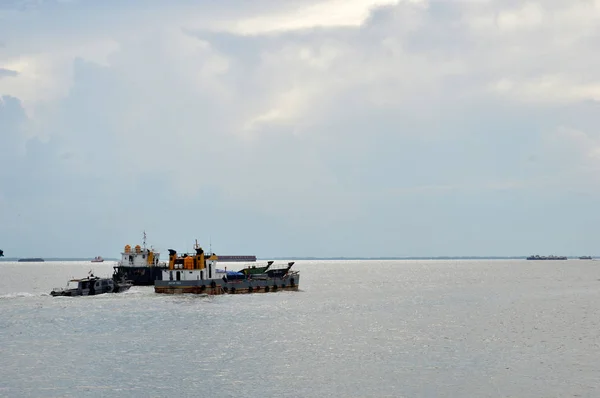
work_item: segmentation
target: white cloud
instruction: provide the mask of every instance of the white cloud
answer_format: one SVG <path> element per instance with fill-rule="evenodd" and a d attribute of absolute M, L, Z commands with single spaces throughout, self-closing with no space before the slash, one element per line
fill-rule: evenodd
<path fill-rule="evenodd" d="M 512 32 L 525 29 L 527 30 L 539 28 L 543 24 L 544 16 L 544 11 L 541 5 L 537 3 L 526 3 L 513 10 L 505 10 L 499 12 L 496 18 L 496 24 L 499 30 Z"/>
<path fill-rule="evenodd" d="M 39 49 L 28 54 L 0 57 L 0 67 L 15 71 L 19 74 L 11 79 L 0 79 L 0 94 L 18 97 L 23 101 L 30 117 L 34 117 L 35 108 L 38 103 L 56 101 L 66 97 L 70 90 L 73 78 L 73 63 L 77 57 L 107 66 L 108 56 L 118 49 L 118 43 L 111 40 L 99 40 L 90 42 L 65 44 L 61 43 L 50 48 Z"/>
<path fill-rule="evenodd" d="M 598 99 L 600 83 L 600 75 L 596 72 L 600 62 L 597 52 L 591 50 L 600 32 L 600 9 L 596 1 L 568 2 L 556 1 L 532 2 L 498 2 L 494 1 L 465 8 L 463 20 L 473 45 L 468 51 L 469 63 L 473 72 L 488 77 L 487 85 L 492 91 L 512 100 L 546 104 L 559 103 L 563 104 Z"/>
<path fill-rule="evenodd" d="M 398 4 L 400 0 L 329 0 L 315 3 L 270 15 L 254 17 L 247 19 L 243 19 L 233 24 L 231 31 L 245 35 L 255 35 L 316 28 L 339 27 L 360 27 L 369 16 L 372 9 L 379 6 Z"/>
<path fill-rule="evenodd" d="M 560 103 L 579 102 L 589 100 L 600 101 L 600 79 L 588 83 L 580 82 L 574 77 L 566 76 L 548 75 L 534 78 L 517 81 L 507 78 L 500 79 L 492 85 L 492 89 L 497 93 L 508 96 L 517 100 L 547 104 Z"/>
<path fill-rule="evenodd" d="M 600 172 L 600 159 L 598 155 L 600 152 L 600 131 L 596 131 L 595 134 L 564 126 L 557 127 L 556 132 L 548 137 L 548 145 L 552 147 L 556 152 L 556 156 L 562 157 L 565 164 L 571 163 L 571 166 L 582 166 L 587 168 L 592 167 Z"/>

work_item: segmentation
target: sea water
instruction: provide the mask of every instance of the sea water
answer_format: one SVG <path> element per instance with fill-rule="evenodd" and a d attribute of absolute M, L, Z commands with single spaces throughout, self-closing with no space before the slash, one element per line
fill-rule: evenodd
<path fill-rule="evenodd" d="M 27 263 L 0 262 L 0 397 L 479 397 L 600 397 L 600 262 L 584 260 L 552 261 L 496 260 L 366 261 L 298 261 L 294 268 L 301 272 L 300 292 L 202 297 L 191 295 L 158 295 L 149 287 L 132 287 L 128 292 L 86 297 L 50 297 L 51 288 L 64 286 L 69 278 L 86 276 L 91 268 L 97 276 L 111 276 L 113 263 L 65 262 Z"/>

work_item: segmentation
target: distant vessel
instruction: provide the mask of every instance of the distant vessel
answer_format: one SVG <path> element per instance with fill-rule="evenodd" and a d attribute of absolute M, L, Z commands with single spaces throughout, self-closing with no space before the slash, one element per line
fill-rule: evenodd
<path fill-rule="evenodd" d="M 579 259 L 584 260 L 592 260 L 592 257 L 590 256 L 580 256 Z"/>
<path fill-rule="evenodd" d="M 104 258 L 103 260 L 102 256 L 96 256 L 95 258 L 91 260 L 91 262 L 96 263 L 104 262 Z"/>
<path fill-rule="evenodd" d="M 0 257 L 1 257 L 5 256 L 3 254 L 3 250 L 0 250 Z"/>
<path fill-rule="evenodd" d="M 253 262 L 257 261 L 257 259 L 255 255 L 219 255 L 218 257 L 218 261 L 221 262 Z"/>
<path fill-rule="evenodd" d="M 56 288 L 51 291 L 50 295 L 55 296 L 81 296 L 96 295 L 108 293 L 119 293 L 127 290 L 132 286 L 131 282 L 113 276 L 113 278 L 102 278 L 94 276 L 90 271 L 89 277 L 78 279 L 71 279 L 67 284 L 66 288 Z"/>
<path fill-rule="evenodd" d="M 44 259 L 40 258 L 21 258 L 23 259 L 19 259 L 18 262 L 44 262 Z"/>
<path fill-rule="evenodd" d="M 195 254 L 185 254 L 178 256 L 175 250 L 169 249 L 169 264 L 168 269 L 163 271 L 161 279 L 154 282 L 155 293 L 174 294 L 190 293 L 208 295 L 257 293 L 274 292 L 281 290 L 298 290 L 300 276 L 298 271 L 291 271 L 294 262 L 289 262 L 285 268 L 271 269 L 272 261 L 265 267 L 246 268 L 240 271 L 230 271 L 217 269 L 218 256 L 213 253 L 205 255 L 203 250 L 197 243 L 194 247 Z"/>
<path fill-rule="evenodd" d="M 527 256 L 527 260 L 567 260 L 567 257 L 565 256 L 553 256 L 555 255 L 545 256 L 533 255 L 528 257 Z"/>

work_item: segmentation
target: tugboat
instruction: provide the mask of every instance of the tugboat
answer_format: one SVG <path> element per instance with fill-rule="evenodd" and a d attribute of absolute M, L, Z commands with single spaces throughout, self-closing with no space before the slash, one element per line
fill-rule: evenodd
<path fill-rule="evenodd" d="M 72 279 L 68 281 L 66 288 L 54 288 L 49 295 L 54 296 L 81 296 L 96 295 L 108 293 L 116 293 L 123 292 L 129 289 L 132 285 L 130 282 L 123 279 L 119 279 L 119 276 L 115 275 L 111 278 L 102 278 L 95 276 L 91 272 L 87 277 L 79 279 Z"/>
<path fill-rule="evenodd" d="M 267 267 L 243 269 L 239 271 L 229 271 L 216 268 L 218 257 L 214 254 L 205 254 L 203 250 L 196 242 L 195 248 L 195 254 L 185 254 L 178 256 L 175 250 L 169 249 L 169 268 L 163 271 L 162 279 L 154 281 L 155 293 L 174 294 L 189 293 L 211 295 L 274 292 L 281 290 L 288 290 L 297 291 L 299 283 L 300 276 L 298 271 L 291 271 L 294 262 L 289 262 L 286 268 L 270 269 L 272 262 L 268 263 Z M 250 270 L 257 270 L 256 274 Z"/>
<path fill-rule="evenodd" d="M 102 256 L 96 256 L 95 258 L 91 260 L 91 262 L 96 263 L 104 262 L 104 260 Z"/>
<path fill-rule="evenodd" d="M 146 234 L 144 231 L 143 236 L 143 246 L 137 245 L 132 249 L 131 245 L 126 245 L 121 255 L 121 259 L 114 268 L 116 274 L 130 281 L 135 285 L 153 285 L 155 280 L 161 278 L 163 270 L 167 268 L 166 263 L 159 263 L 160 253 L 152 248 L 148 249 L 146 246 Z"/>

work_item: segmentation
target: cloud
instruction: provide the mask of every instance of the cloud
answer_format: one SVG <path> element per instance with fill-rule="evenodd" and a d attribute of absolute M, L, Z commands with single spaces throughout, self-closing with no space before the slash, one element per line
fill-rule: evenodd
<path fill-rule="evenodd" d="M 91 229 L 106 251 L 114 251 L 141 228 L 152 227 L 164 245 L 212 237 L 228 244 L 222 249 L 270 255 L 306 254 L 307 246 L 317 255 L 363 254 L 362 243 L 381 254 L 503 254 L 511 244 L 517 253 L 525 249 L 531 217 L 544 226 L 543 212 L 561 211 L 565 203 L 578 204 L 579 230 L 589 230 L 584 213 L 592 208 L 579 202 L 579 195 L 597 196 L 599 72 L 597 54 L 599 3 L 529 2 L 346 1 L 232 2 L 180 2 L 169 4 L 132 2 L 43 2 L 0 10 L 0 32 L 6 45 L 0 48 L 0 94 L 5 98 L 0 112 L 0 132 L 10 135 L 4 144 L 12 149 L 2 174 L 4 209 L 50 208 L 50 212 L 31 211 L 22 236 L 36 229 L 49 234 L 58 221 L 73 229 Z M 44 199 L 30 195 L 31 191 L 44 192 Z M 443 240 L 463 233 L 464 239 Z"/>
<path fill-rule="evenodd" d="M 0 78 L 7 77 L 14 77 L 18 75 L 18 72 L 13 70 L 2 68 L 0 68 Z"/>
<path fill-rule="evenodd" d="M 399 0 L 330 0 L 323 2 L 309 4 L 303 7 L 289 9 L 275 13 L 240 20 L 229 30 L 235 33 L 245 35 L 256 35 L 317 28 L 338 27 L 361 27 L 373 9 L 381 6 L 398 4 Z"/>
<path fill-rule="evenodd" d="M 595 53 L 589 51 L 599 39 L 597 23 L 600 18 L 600 8 L 597 2 L 568 2 L 550 1 L 548 2 L 520 2 L 506 3 L 490 2 L 471 9 L 465 19 L 471 35 L 481 56 L 486 60 L 485 67 L 496 76 L 490 80 L 490 90 L 512 99 L 545 103 L 570 103 L 580 101 L 598 99 L 598 76 L 588 65 L 597 64 L 600 60 Z"/>

